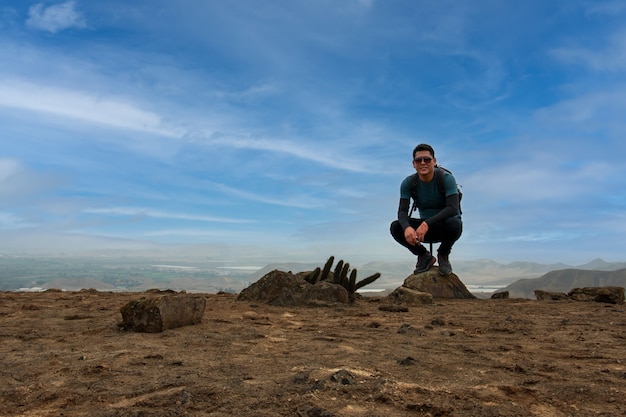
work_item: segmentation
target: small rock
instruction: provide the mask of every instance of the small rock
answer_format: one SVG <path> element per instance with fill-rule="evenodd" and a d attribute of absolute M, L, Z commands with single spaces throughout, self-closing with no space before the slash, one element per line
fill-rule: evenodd
<path fill-rule="evenodd" d="M 561 300 L 565 300 L 569 299 L 568 295 L 563 293 L 552 292 L 541 290 L 536 290 L 534 291 L 536 299 L 542 301 Z"/>
<path fill-rule="evenodd" d="M 500 291 L 502 292 L 497 292 L 491 295 L 490 299 L 509 299 L 509 291 Z"/>
<path fill-rule="evenodd" d="M 344 385 L 350 385 L 352 380 L 355 378 L 350 372 L 344 369 L 342 369 L 331 375 L 330 379 L 334 382 L 339 382 Z"/>
<path fill-rule="evenodd" d="M 302 384 L 307 382 L 309 378 L 309 375 L 306 373 L 300 372 L 296 374 L 293 379 L 293 382 L 297 384 Z"/>
<path fill-rule="evenodd" d="M 409 356 L 408 357 L 398 360 L 398 364 L 405 366 L 412 365 L 416 363 L 416 360 L 413 358 Z"/>
<path fill-rule="evenodd" d="M 399 329 L 397 333 L 401 334 L 405 334 L 406 333 L 410 330 L 411 326 L 408 324 L 402 324 Z"/>
<path fill-rule="evenodd" d="M 438 317 L 438 318 L 433 319 L 430 324 L 434 326 L 444 326 L 445 324 L 445 320 L 444 322 L 443 318 Z"/>

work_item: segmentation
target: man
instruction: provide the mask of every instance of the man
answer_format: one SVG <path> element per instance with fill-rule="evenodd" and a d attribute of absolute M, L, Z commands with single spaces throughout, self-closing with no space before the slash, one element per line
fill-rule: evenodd
<path fill-rule="evenodd" d="M 413 163 L 416 173 L 404 179 L 401 185 L 398 218 L 391 224 L 390 231 L 394 239 L 418 257 L 414 274 L 427 271 L 437 260 L 421 242 L 441 242 L 438 250 L 439 274 L 444 275 L 452 273 L 452 267 L 449 260 L 449 255 L 454 244 L 462 234 L 462 224 L 460 206 L 460 197 L 455 178 L 452 174 L 438 167 L 433 148 L 427 144 L 420 144 L 413 150 Z M 420 219 L 410 217 L 409 209 L 411 197 L 419 209 Z M 444 190 L 440 190 L 436 176 L 439 169 L 443 172 L 443 178 Z"/>

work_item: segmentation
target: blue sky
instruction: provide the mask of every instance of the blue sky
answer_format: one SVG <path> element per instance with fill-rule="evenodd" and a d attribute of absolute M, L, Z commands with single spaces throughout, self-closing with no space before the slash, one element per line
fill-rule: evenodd
<path fill-rule="evenodd" d="M 294 0 L 172 1 L 11 1 L 0 4 L 0 251 L 103 252 L 109 249 L 169 251 L 220 257 L 323 261 L 331 254 L 353 262 L 413 258 L 390 238 L 387 228 L 396 215 L 401 180 L 412 172 L 411 151 L 417 143 L 431 143 L 440 164 L 452 170 L 463 188 L 464 233 L 450 259 L 584 263 L 595 258 L 623 262 L 626 227 L 626 116 L 626 3 L 622 1 L 549 1 Z"/>

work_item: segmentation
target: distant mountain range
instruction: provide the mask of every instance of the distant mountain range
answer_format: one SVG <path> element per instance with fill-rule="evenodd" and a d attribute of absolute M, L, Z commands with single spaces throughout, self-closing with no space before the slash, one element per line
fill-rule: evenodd
<path fill-rule="evenodd" d="M 535 298 L 534 290 L 541 290 L 553 292 L 566 293 L 575 288 L 611 286 L 626 287 L 626 268 L 613 271 L 570 269 L 557 270 L 549 272 L 538 278 L 532 279 L 521 279 L 503 288 L 501 291 L 508 291 L 511 298 Z"/>

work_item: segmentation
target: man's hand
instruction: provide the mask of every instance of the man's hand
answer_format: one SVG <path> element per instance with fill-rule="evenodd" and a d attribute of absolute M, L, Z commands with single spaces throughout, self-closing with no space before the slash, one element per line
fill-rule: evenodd
<path fill-rule="evenodd" d="M 405 240 L 409 245 L 413 245 L 413 246 L 417 244 L 417 239 L 416 230 L 411 227 L 407 227 L 404 231 Z"/>
<path fill-rule="evenodd" d="M 417 242 L 423 242 L 425 238 L 425 236 L 429 229 L 428 225 L 425 221 L 420 224 L 420 225 L 415 231 L 416 238 Z"/>

